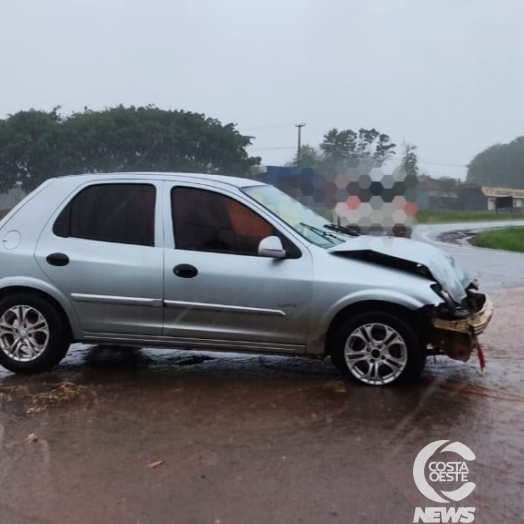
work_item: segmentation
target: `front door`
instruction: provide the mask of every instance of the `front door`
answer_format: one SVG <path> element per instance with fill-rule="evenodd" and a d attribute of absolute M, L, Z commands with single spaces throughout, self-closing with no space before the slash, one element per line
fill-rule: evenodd
<path fill-rule="evenodd" d="M 165 248 L 165 308 L 164 335 L 186 342 L 193 346 L 256 350 L 301 351 L 306 343 L 312 284 L 312 265 L 310 253 L 305 247 L 298 248 L 277 230 L 268 218 L 264 218 L 248 204 L 247 198 L 197 185 L 167 185 L 165 222 L 173 228 L 166 227 L 166 234 L 174 238 L 173 248 Z M 288 258 L 280 260 L 258 256 L 258 245 L 261 239 L 275 234 L 280 236 L 288 253 Z M 166 246 L 173 240 L 166 237 Z"/>

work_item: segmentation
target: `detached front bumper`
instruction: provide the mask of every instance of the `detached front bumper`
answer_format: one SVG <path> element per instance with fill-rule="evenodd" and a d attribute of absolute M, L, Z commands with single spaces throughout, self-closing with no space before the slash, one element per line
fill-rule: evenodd
<path fill-rule="evenodd" d="M 481 309 L 467 317 L 462 319 L 447 320 L 436 317 L 431 319 L 433 330 L 431 344 L 452 358 L 457 360 L 466 361 L 470 358 L 472 352 L 478 348 L 478 335 L 484 332 L 491 320 L 494 312 L 494 308 L 492 303 L 488 296 L 486 296 Z"/>

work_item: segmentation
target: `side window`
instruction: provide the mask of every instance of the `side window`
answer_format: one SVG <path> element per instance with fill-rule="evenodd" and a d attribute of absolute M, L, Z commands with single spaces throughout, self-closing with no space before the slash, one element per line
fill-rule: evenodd
<path fill-rule="evenodd" d="M 70 237 L 116 243 L 133 244 L 148 246 L 154 246 L 155 210 L 156 190 L 154 186 L 147 184 L 99 184 L 88 187 L 75 196 L 71 202 L 66 206 L 57 219 L 53 228 L 54 234 L 61 237 Z"/>
<path fill-rule="evenodd" d="M 258 252 L 258 245 L 263 238 L 275 234 L 273 226 L 246 206 L 227 196 L 210 191 L 191 188 L 178 187 L 173 189 L 171 194 L 172 212 L 176 248 L 184 250 L 205 251 L 257 256 Z"/>

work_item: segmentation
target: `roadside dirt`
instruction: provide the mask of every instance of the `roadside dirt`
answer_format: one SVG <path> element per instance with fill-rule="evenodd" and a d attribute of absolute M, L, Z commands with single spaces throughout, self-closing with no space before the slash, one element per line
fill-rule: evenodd
<path fill-rule="evenodd" d="M 443 242 L 460 245 L 471 245 L 471 239 L 475 236 L 475 232 L 468 230 L 458 230 L 460 231 L 447 232 L 442 234 L 437 237 L 437 240 Z"/>

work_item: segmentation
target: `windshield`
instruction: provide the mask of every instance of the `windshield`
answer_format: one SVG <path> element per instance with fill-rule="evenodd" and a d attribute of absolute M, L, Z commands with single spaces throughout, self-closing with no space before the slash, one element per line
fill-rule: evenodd
<path fill-rule="evenodd" d="M 341 243 L 348 239 L 346 235 L 332 232 L 325 228 L 331 224 L 330 222 L 312 210 L 273 186 L 269 185 L 261 185 L 244 188 L 243 191 L 248 195 L 261 204 L 309 241 L 320 247 L 330 247 Z"/>

